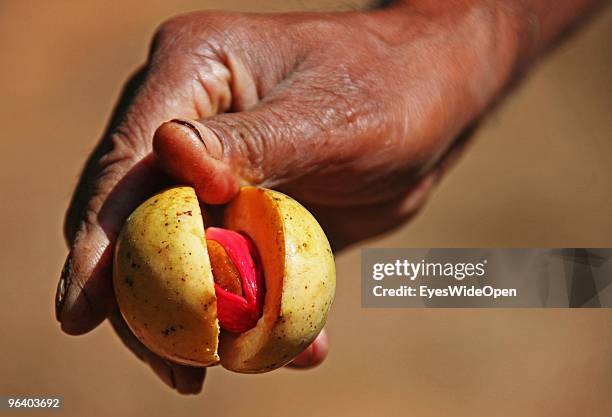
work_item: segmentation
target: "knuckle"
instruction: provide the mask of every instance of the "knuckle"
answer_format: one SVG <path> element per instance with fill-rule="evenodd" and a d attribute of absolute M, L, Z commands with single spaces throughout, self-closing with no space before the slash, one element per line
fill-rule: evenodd
<path fill-rule="evenodd" d="M 173 80 L 181 80 L 185 83 L 193 83 L 194 79 L 211 79 L 211 74 L 216 75 L 223 72 L 226 66 L 223 51 L 230 47 L 229 43 L 230 39 L 229 30 L 236 25 L 228 24 L 228 19 L 224 14 L 212 12 L 196 12 L 172 17 L 161 24 L 154 34 L 149 57 L 150 68 L 156 73 L 162 73 L 171 76 Z"/>
<path fill-rule="evenodd" d="M 73 195 L 64 220 L 64 235 L 69 245 L 73 245 L 79 237 L 88 234 L 98 223 L 98 214 L 109 192 L 121 178 L 124 172 L 140 158 L 139 154 L 122 133 L 115 133 L 104 140 L 85 167 L 78 185 Z"/>
<path fill-rule="evenodd" d="M 196 44 L 201 37 L 201 33 L 207 25 L 203 19 L 197 18 L 195 13 L 189 13 L 171 17 L 160 24 L 155 31 L 152 40 L 150 51 L 150 60 L 154 63 L 182 55 L 186 52 L 196 48 Z"/>
<path fill-rule="evenodd" d="M 161 23 L 156 30 L 153 39 L 151 51 L 153 56 L 172 54 L 176 56 L 178 52 L 183 55 L 194 57 L 214 58 L 224 61 L 223 56 L 229 49 L 247 57 L 253 49 L 253 45 L 265 45 L 267 49 L 258 48 L 255 52 L 259 54 L 271 47 L 270 43 L 278 42 L 278 37 L 287 35 L 284 30 L 285 26 L 277 19 L 272 19 L 268 17 L 231 12 L 205 12 L 193 12 L 172 17 Z"/>
<path fill-rule="evenodd" d="M 109 137 L 110 147 L 109 151 L 100 157 L 97 164 L 99 175 L 104 175 L 107 171 L 115 169 L 117 166 L 132 162 L 138 158 L 139 154 L 134 148 L 131 140 L 126 138 L 122 133 L 116 132 Z"/>
<path fill-rule="evenodd" d="M 229 34 L 238 30 L 240 26 L 233 22 L 240 15 L 231 13 L 211 12 L 194 12 L 177 15 L 170 18 L 164 21 L 158 26 L 153 35 L 152 50 L 155 53 L 161 51 L 168 52 L 174 51 L 187 52 L 200 49 L 202 45 L 206 45 L 213 42 L 214 39 L 222 39 L 229 36 Z"/>
<path fill-rule="evenodd" d="M 154 33 L 153 38 L 154 45 L 162 46 L 168 43 L 173 43 L 176 39 L 178 37 L 182 36 L 187 28 L 191 26 L 193 18 L 193 13 L 188 14 L 182 14 L 170 17 L 158 25 Z"/>
<path fill-rule="evenodd" d="M 94 211 L 95 215 L 108 194 L 112 189 L 132 166 L 136 164 L 138 160 L 142 158 L 141 154 L 119 133 L 115 133 L 109 138 L 110 146 L 109 151 L 100 157 L 95 164 L 95 173 L 92 178 L 89 188 L 89 202 L 86 206 Z"/>
<path fill-rule="evenodd" d="M 108 144 L 105 154 L 112 154 L 123 155 L 134 154 L 134 157 L 138 156 L 143 157 L 152 150 L 152 136 L 155 128 L 159 123 L 160 117 L 156 117 L 154 113 L 155 109 L 155 104 L 151 98 L 147 97 L 139 97 L 135 103 L 125 113 L 122 119 L 106 138 Z"/>

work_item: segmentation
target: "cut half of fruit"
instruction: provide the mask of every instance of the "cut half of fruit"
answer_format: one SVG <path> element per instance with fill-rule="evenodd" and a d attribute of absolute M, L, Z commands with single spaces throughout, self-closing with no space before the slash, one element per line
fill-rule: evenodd
<path fill-rule="evenodd" d="M 115 293 L 123 317 L 134 334 L 152 351 L 175 362 L 195 366 L 209 366 L 218 363 L 233 371 L 247 373 L 265 372 L 285 365 L 309 345 L 323 328 L 335 293 L 335 270 L 332 252 L 324 233 L 312 215 L 296 201 L 276 191 L 245 186 L 226 208 L 222 228 L 204 229 L 205 218 L 193 189 L 189 187 L 175 187 L 153 196 L 134 211 L 126 221 L 116 244 L 113 273 Z"/>

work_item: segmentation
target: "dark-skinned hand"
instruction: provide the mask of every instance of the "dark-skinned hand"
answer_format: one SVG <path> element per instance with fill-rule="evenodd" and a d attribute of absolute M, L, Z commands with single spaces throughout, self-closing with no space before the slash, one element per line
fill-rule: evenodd
<path fill-rule="evenodd" d="M 302 202 L 316 215 L 336 250 L 397 227 L 420 210 L 435 184 L 460 150 L 471 127 L 504 88 L 524 60 L 539 48 L 530 32 L 532 16 L 537 20 L 538 41 L 545 44 L 570 18 L 547 20 L 521 2 L 465 1 L 411 1 L 386 9 L 366 12 L 269 14 L 189 13 L 163 23 L 155 34 L 148 61 L 127 84 L 107 131 L 89 159 L 67 213 L 65 231 L 70 250 L 58 287 L 56 309 L 63 330 L 71 335 L 88 332 L 108 317 L 124 344 L 149 365 L 162 380 L 182 393 L 200 392 L 206 370 L 170 363 L 148 350 L 132 335 L 117 311 L 112 288 L 111 265 L 114 241 L 125 219 L 136 206 L 153 193 L 174 182 L 193 185 L 202 204 L 213 205 L 228 203 L 242 185 L 251 184 L 280 190 Z M 320 364 L 329 349 L 325 332 L 291 364 L 302 369 Z M 568 17 L 578 12 L 566 5 Z"/>

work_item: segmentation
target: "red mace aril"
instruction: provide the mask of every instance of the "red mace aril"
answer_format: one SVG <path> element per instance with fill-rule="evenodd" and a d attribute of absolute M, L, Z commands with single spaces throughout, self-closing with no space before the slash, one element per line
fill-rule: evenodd
<path fill-rule="evenodd" d="M 215 292 L 217 300 L 217 315 L 221 329 L 236 333 L 242 333 L 254 327 L 262 314 L 265 292 L 263 275 L 261 263 L 256 247 L 248 237 L 240 233 L 226 229 L 209 227 L 205 232 L 215 285 Z"/>

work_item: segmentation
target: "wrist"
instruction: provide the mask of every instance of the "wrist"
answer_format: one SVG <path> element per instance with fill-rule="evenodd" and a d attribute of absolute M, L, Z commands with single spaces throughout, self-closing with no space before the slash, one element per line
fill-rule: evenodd
<path fill-rule="evenodd" d="M 443 41 L 434 44 L 441 46 L 434 53 L 447 56 L 451 64 L 455 64 L 457 76 L 463 76 L 474 84 L 484 105 L 493 99 L 514 77 L 525 65 L 534 54 L 539 31 L 539 23 L 536 15 L 526 6 L 527 2 L 521 0 L 511 1 L 477 0 L 438 1 L 424 0 L 399 0 L 367 14 L 372 21 L 368 26 L 391 45 L 409 44 L 419 40 L 415 36 L 438 38 Z M 444 51 L 448 44 L 450 50 Z"/>

